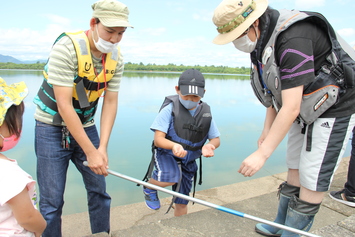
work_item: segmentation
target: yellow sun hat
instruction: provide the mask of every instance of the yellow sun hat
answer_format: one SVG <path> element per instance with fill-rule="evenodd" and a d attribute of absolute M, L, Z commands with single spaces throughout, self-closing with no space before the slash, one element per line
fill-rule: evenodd
<path fill-rule="evenodd" d="M 20 82 L 11 84 L 12 85 L 7 85 L 6 81 L 2 78 L 0 76 L 0 126 L 2 125 L 6 114 L 8 109 L 13 105 L 19 105 L 24 99 L 28 94 L 28 89 L 24 81 Z"/>

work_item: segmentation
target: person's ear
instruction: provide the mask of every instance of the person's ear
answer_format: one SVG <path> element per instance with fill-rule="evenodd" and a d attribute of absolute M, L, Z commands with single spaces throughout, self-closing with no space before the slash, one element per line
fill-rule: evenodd
<path fill-rule="evenodd" d="M 93 32 L 94 30 L 94 28 L 96 24 L 96 19 L 95 18 L 91 18 L 90 23 L 90 28 Z"/>
<path fill-rule="evenodd" d="M 178 94 L 180 91 L 178 86 L 175 86 L 175 89 Z"/>
<path fill-rule="evenodd" d="M 259 19 L 257 19 L 253 24 L 253 26 L 257 28 L 259 25 Z"/>

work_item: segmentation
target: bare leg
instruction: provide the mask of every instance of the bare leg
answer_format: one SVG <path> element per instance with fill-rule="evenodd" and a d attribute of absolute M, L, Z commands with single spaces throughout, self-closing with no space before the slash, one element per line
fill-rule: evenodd
<path fill-rule="evenodd" d="M 287 182 L 288 184 L 299 187 L 301 186 L 300 184 L 299 177 L 299 173 L 298 169 L 289 169 L 288 171 Z"/>
<path fill-rule="evenodd" d="M 300 195 L 300 199 L 310 203 L 318 204 L 321 203 L 324 197 L 325 192 L 321 192 L 315 191 L 310 190 L 301 186 Z"/>
<path fill-rule="evenodd" d="M 318 204 L 322 202 L 324 196 L 324 192 L 313 191 L 306 188 L 300 185 L 299 176 L 299 171 L 295 169 L 289 169 L 288 173 L 287 182 L 292 185 L 296 186 L 301 187 L 300 191 L 300 195 L 299 198 L 304 201 L 311 203 Z"/>
<path fill-rule="evenodd" d="M 174 215 L 175 216 L 179 216 L 187 214 L 187 209 L 188 211 L 187 205 L 183 204 L 175 204 Z"/>
<path fill-rule="evenodd" d="M 156 180 L 152 178 L 147 182 L 152 184 L 155 185 L 162 187 L 165 187 L 174 185 L 176 183 L 166 182 L 161 182 Z"/>

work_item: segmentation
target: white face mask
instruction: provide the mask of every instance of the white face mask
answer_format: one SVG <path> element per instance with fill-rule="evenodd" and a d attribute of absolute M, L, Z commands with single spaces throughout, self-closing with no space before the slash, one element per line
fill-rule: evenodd
<path fill-rule="evenodd" d="M 110 42 L 106 41 L 101 38 L 100 37 L 98 33 L 97 24 L 96 25 L 96 32 L 98 37 L 98 41 L 96 42 L 93 35 L 93 31 L 92 34 L 93 41 L 95 45 L 95 46 L 100 52 L 104 53 L 108 53 L 112 52 L 115 48 L 117 48 L 118 43 L 114 44 L 113 44 Z"/>
<path fill-rule="evenodd" d="M 251 53 L 256 47 L 257 43 L 257 33 L 256 36 L 256 40 L 254 41 L 253 41 L 249 38 L 248 34 L 247 34 L 243 36 L 234 40 L 233 43 L 236 48 L 241 51 L 247 53 Z M 256 32 L 257 32 L 255 28 L 254 26 L 255 33 Z"/>

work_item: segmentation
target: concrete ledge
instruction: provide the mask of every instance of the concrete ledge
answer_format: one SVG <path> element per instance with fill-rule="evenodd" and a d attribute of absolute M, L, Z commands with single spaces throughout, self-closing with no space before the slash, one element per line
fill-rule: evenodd
<path fill-rule="evenodd" d="M 111 224 L 112 232 L 110 236 L 152 236 L 156 237 L 171 236 L 241 236 L 261 236 L 254 232 L 255 221 L 239 217 L 198 204 L 193 205 L 189 203 L 189 214 L 181 217 L 173 217 L 173 210 L 164 215 L 171 201 L 171 197 L 160 200 L 162 205 L 161 210 L 155 211 L 151 210 L 146 207 L 144 202 L 129 205 L 114 207 L 111 210 Z M 272 221 L 275 216 L 278 201 L 276 197 L 278 185 L 286 179 L 286 173 L 282 173 L 275 175 L 196 192 L 196 198 L 215 204 L 223 206 L 251 215 Z M 327 193 L 325 197 L 320 210 L 316 217 L 312 230 L 319 231 L 318 235 L 325 236 L 347 236 L 348 232 L 355 236 L 354 230 L 349 227 L 352 222 L 352 228 L 354 228 L 354 217 L 346 218 L 355 214 L 355 209 L 342 204 L 330 199 Z M 109 236 L 106 232 L 93 235 L 90 234 L 89 220 L 87 213 L 72 214 L 74 215 L 63 216 L 63 236 L 67 237 L 90 236 L 98 237 Z M 349 157 L 343 159 L 336 173 L 331 190 L 337 190 L 342 188 L 346 179 Z M 324 235 L 330 231 L 334 234 L 342 233 L 342 235 Z"/>
<path fill-rule="evenodd" d="M 354 237 L 355 235 L 355 227 L 354 229 L 355 223 L 355 215 L 353 215 L 341 221 L 340 221 L 336 224 L 329 225 L 321 228 L 312 232 L 312 233 L 325 237 L 340 237 L 338 236 L 345 237 Z"/>

